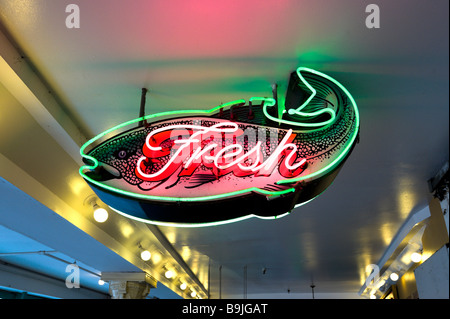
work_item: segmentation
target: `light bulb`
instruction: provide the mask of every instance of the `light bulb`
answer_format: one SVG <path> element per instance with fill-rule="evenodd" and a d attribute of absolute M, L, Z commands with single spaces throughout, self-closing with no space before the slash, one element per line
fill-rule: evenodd
<path fill-rule="evenodd" d="M 181 283 L 180 285 L 180 289 L 183 290 L 185 290 L 187 288 L 187 284 L 185 283 Z"/>
<path fill-rule="evenodd" d="M 99 279 L 98 281 L 98 285 L 102 286 L 106 283 L 101 279 Z"/>
<path fill-rule="evenodd" d="M 399 275 L 397 273 L 393 272 L 390 276 L 390 279 L 395 282 L 396 281 L 399 279 Z"/>
<path fill-rule="evenodd" d="M 151 253 L 147 250 L 145 250 L 141 252 L 141 259 L 145 261 L 146 261 L 150 260 L 151 256 Z"/>
<path fill-rule="evenodd" d="M 167 270 L 165 273 L 165 277 L 169 279 L 173 277 L 174 276 L 174 272 L 170 270 Z"/>
<path fill-rule="evenodd" d="M 193 298 L 196 296 L 196 292 L 194 291 L 192 291 L 190 295 L 191 295 L 192 299 Z"/>
<path fill-rule="evenodd" d="M 411 261 L 414 261 L 412 262 L 417 263 L 421 261 L 422 259 L 422 255 L 420 253 L 414 252 L 415 253 L 411 254 Z"/>
<path fill-rule="evenodd" d="M 100 207 L 97 205 L 95 206 L 97 206 L 94 211 L 94 218 L 97 222 L 101 223 L 105 222 L 108 218 L 108 213 L 105 209 Z"/>

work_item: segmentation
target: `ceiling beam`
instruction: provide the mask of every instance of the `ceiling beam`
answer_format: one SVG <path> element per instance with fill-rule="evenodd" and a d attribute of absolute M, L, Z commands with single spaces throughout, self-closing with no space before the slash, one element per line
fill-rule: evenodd
<path fill-rule="evenodd" d="M 68 115 L 42 79 L 0 28 L 0 82 L 23 107 L 49 136 L 55 140 L 57 145 L 63 149 L 78 166 L 82 165 L 79 148 L 88 140 L 83 131 Z M 9 158 L 0 152 L 1 176 L 43 204 L 80 229 L 84 231 L 140 269 L 149 273 L 179 294 L 176 284 L 169 281 L 161 273 L 156 273 L 159 269 L 146 264 L 139 257 L 136 248 L 126 242 L 122 242 L 123 238 L 117 238 L 106 228 L 91 221 L 82 214 L 87 209 L 81 205 L 86 196 L 72 192 L 72 198 L 63 198 L 60 190 L 53 190 L 47 185 L 50 181 L 37 180 L 26 170 L 17 165 L 13 158 Z M 178 266 L 195 282 L 207 296 L 206 290 L 201 282 L 167 240 L 162 243 L 157 243 L 161 238 L 161 232 L 152 233 L 152 228 L 135 227 L 134 231 L 139 233 L 141 237 L 151 239 L 156 246 L 162 246 L 161 250 L 169 252 L 165 257 Z M 70 203 L 80 196 L 80 204 L 76 207 Z M 39 145 L 46 145 L 45 141 L 41 140 Z M 81 183 L 84 181 L 78 176 Z M 59 178 L 67 178 L 65 175 Z"/>
<path fill-rule="evenodd" d="M 86 136 L 82 133 L 80 129 L 64 111 L 45 85 L 29 64 L 10 42 L 5 34 L 0 31 L 0 81 L 8 90 L 24 107 L 48 134 L 54 138 L 57 142 L 72 158 L 77 164 L 81 165 L 82 163 L 79 151 L 81 145 L 87 141 Z"/>

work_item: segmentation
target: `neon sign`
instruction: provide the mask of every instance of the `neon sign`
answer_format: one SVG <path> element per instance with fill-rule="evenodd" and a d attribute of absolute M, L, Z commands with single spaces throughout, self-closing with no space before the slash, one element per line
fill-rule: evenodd
<path fill-rule="evenodd" d="M 80 168 L 80 173 L 97 194 L 102 201 L 121 214 L 146 222 L 165 225 L 196 227 L 236 221 L 255 216 L 261 218 L 276 218 L 315 198 L 329 186 L 353 148 L 359 131 L 359 114 L 353 98 L 343 86 L 329 76 L 310 69 L 298 68 L 291 78 L 285 102 L 282 106 L 274 98 L 254 97 L 248 101 L 238 100 L 224 104 L 207 111 L 189 111 L 167 112 L 143 117 L 121 124 L 95 137 L 82 146 L 80 152 L 86 165 Z M 146 125 L 137 125 L 144 120 Z"/>

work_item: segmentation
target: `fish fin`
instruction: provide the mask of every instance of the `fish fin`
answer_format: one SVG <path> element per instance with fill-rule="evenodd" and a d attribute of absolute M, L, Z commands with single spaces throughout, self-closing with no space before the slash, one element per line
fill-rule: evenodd
<path fill-rule="evenodd" d="M 137 185 L 141 190 L 148 191 L 153 189 L 159 186 L 166 181 L 164 180 L 162 181 L 153 182 L 147 181 L 143 182 Z"/>
<path fill-rule="evenodd" d="M 192 175 L 189 180 L 189 186 L 185 186 L 185 188 L 195 188 L 200 186 L 206 183 L 213 182 L 211 181 L 217 180 L 217 176 L 212 173 L 199 173 Z"/>
<path fill-rule="evenodd" d="M 269 183 L 262 187 L 258 187 L 263 190 L 275 192 L 278 191 L 282 191 L 287 189 L 292 188 L 292 186 L 288 184 L 276 185 L 278 184 Z"/>

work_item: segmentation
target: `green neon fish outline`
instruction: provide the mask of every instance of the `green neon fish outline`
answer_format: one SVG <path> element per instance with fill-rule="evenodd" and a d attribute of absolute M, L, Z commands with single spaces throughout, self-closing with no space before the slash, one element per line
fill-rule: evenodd
<path fill-rule="evenodd" d="M 254 192 L 267 196 L 278 196 L 296 191 L 294 187 L 285 190 L 277 191 L 269 191 L 254 187 L 232 192 L 215 195 L 196 197 L 173 197 L 148 195 L 127 191 L 110 186 L 97 181 L 84 174 L 84 170 L 93 170 L 99 166 L 98 160 L 84 153 L 85 149 L 94 142 L 116 130 L 120 129 L 126 126 L 135 124 L 139 122 L 156 118 L 171 118 L 182 115 L 188 114 L 191 116 L 196 116 L 209 115 L 223 108 L 239 104 L 246 103 L 244 99 L 228 102 L 208 110 L 186 110 L 163 112 L 137 118 L 118 125 L 107 130 L 99 134 L 85 143 L 80 149 L 80 155 L 94 164 L 92 165 L 83 165 L 79 170 L 79 174 L 86 180 L 99 187 L 112 192 L 129 197 L 145 200 L 161 201 L 184 202 L 194 202 L 216 200 Z M 307 123 L 295 122 L 281 119 L 270 116 L 267 111 L 267 107 L 275 105 L 276 101 L 272 98 L 260 97 L 252 97 L 248 101 L 263 101 L 263 113 L 270 119 L 274 121 L 290 125 L 311 127 L 322 126 L 327 126 L 331 124 L 335 118 L 335 114 L 334 110 L 326 109 L 311 113 L 301 112 L 304 107 L 315 97 L 316 91 L 304 78 L 301 74 L 302 71 L 309 72 L 325 78 L 335 84 L 345 93 L 353 107 L 355 112 L 355 129 L 346 146 L 336 159 L 323 168 L 311 174 L 291 179 L 285 179 L 277 181 L 276 184 L 285 184 L 311 180 L 316 177 L 331 171 L 340 164 L 343 159 L 348 155 L 357 137 L 359 130 L 359 112 L 355 101 L 347 89 L 337 81 L 331 77 L 315 70 L 303 67 L 299 67 L 296 71 L 302 81 L 312 92 L 311 96 L 298 108 L 292 111 L 292 114 L 296 114 L 304 116 L 316 116 L 326 112 L 330 113 L 331 118 L 325 122 L 315 123 Z"/>

